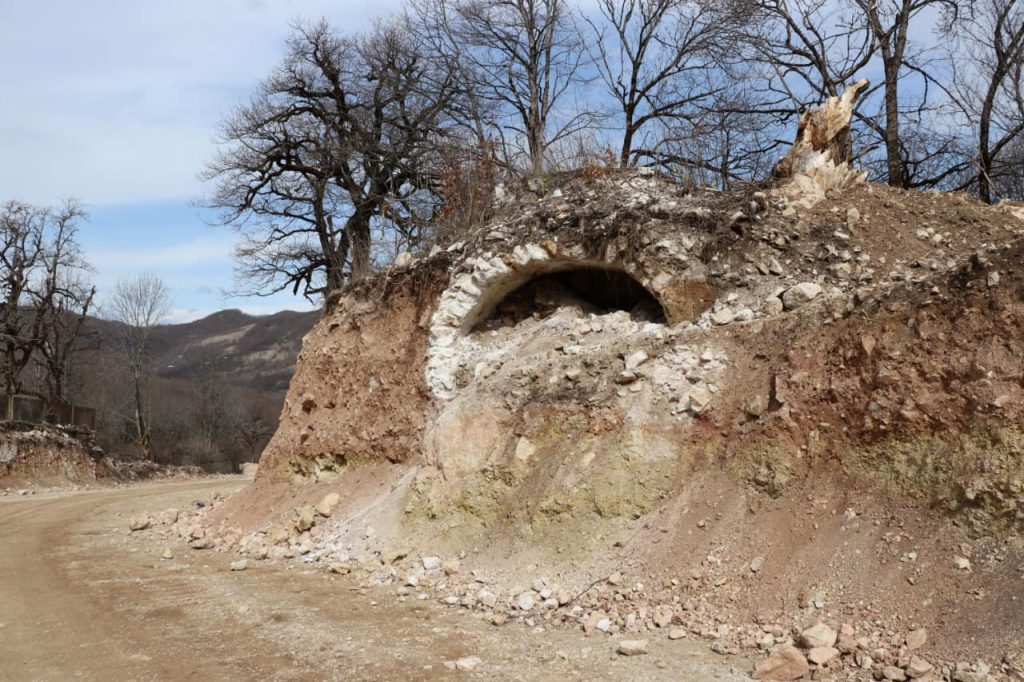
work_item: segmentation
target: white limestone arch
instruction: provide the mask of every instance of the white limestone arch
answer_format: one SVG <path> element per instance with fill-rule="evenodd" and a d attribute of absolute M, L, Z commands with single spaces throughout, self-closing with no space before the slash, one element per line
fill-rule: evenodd
<path fill-rule="evenodd" d="M 552 252 L 553 248 L 535 244 L 517 245 L 507 256 L 478 257 L 470 258 L 464 262 L 462 272 L 456 275 L 447 289 L 442 293 L 437 307 L 431 319 L 426 362 L 426 379 L 428 387 L 436 398 L 446 400 L 454 396 L 457 372 L 462 358 L 457 346 L 460 339 L 489 314 L 506 296 L 539 275 L 583 268 L 597 268 L 624 272 L 635 279 L 657 298 L 657 286 L 627 264 L 619 260 L 607 261 Z"/>

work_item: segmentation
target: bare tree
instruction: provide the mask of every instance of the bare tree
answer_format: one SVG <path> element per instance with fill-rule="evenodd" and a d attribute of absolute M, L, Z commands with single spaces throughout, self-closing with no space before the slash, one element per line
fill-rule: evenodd
<path fill-rule="evenodd" d="M 788 117 L 793 113 L 835 96 L 869 64 L 874 54 L 872 38 L 864 17 L 844 5 L 828 0 L 753 0 L 750 20 L 745 26 L 752 51 L 751 57 L 764 65 L 766 85 L 764 106 L 774 108 L 780 115 Z"/>
<path fill-rule="evenodd" d="M 262 85 L 250 104 L 239 108 L 223 126 L 223 151 L 209 166 L 204 176 L 217 184 L 209 205 L 220 210 L 223 223 L 237 228 L 245 238 L 238 250 L 241 277 L 253 287 L 251 293 L 269 294 L 289 287 L 313 298 L 369 273 L 373 265 L 373 231 L 377 229 L 414 244 L 433 207 L 429 195 L 435 180 L 438 139 L 444 135 L 444 118 L 451 89 L 450 78 L 421 56 L 412 31 L 397 21 L 382 24 L 369 34 L 348 38 L 339 36 L 326 22 L 295 26 L 285 60 Z"/>
<path fill-rule="evenodd" d="M 51 335 L 61 302 L 80 296 L 80 292 L 68 286 L 71 274 L 85 267 L 77 240 L 78 225 L 87 215 L 75 201 L 68 201 L 56 208 L 38 207 L 23 203 L 11 201 L 0 206 L 0 363 L 3 369 L 4 389 L 7 399 L 4 419 L 11 420 L 14 416 L 14 397 L 22 388 L 22 373 L 33 357 Z"/>
<path fill-rule="evenodd" d="M 591 126 L 595 118 L 592 110 L 574 110 L 567 102 L 583 79 L 581 67 L 587 62 L 587 54 L 576 26 L 576 21 L 567 0 L 451 0 L 440 5 L 451 9 L 453 42 L 461 47 L 460 57 L 467 65 L 466 73 L 474 76 L 475 82 L 464 85 L 500 107 L 510 134 L 524 141 L 531 172 L 536 174 L 544 172 L 546 149 Z"/>
<path fill-rule="evenodd" d="M 657 158 L 656 144 L 644 143 L 641 150 L 634 147 L 645 128 L 654 123 L 693 120 L 702 114 L 702 104 L 721 92 L 723 81 L 712 76 L 724 62 L 729 40 L 736 34 L 732 27 L 740 17 L 735 4 L 697 0 L 598 0 L 598 6 L 602 19 L 586 19 L 593 36 L 590 49 L 602 82 L 619 109 L 622 119 L 622 139 L 619 152 L 621 168 L 632 166 L 643 156 Z"/>
<path fill-rule="evenodd" d="M 934 29 L 949 29 L 962 3 L 953 0 L 754 0 L 760 12 L 749 25 L 748 40 L 754 59 L 764 64 L 761 113 L 773 112 L 788 117 L 814 103 L 835 95 L 846 85 L 880 67 L 882 77 L 859 105 L 851 138 L 860 142 L 857 156 L 876 177 L 898 187 L 933 187 L 947 184 L 963 170 L 961 137 L 948 126 L 949 97 L 935 47 L 911 38 Z"/>
<path fill-rule="evenodd" d="M 676 176 L 692 180 L 695 184 L 724 190 L 766 178 L 778 159 L 780 149 L 790 143 L 776 135 L 775 116 L 770 113 L 761 113 L 757 110 L 762 101 L 757 94 L 748 92 L 742 78 L 733 77 L 726 80 L 729 90 L 714 97 L 707 109 L 692 119 L 667 126 L 661 140 L 659 157 L 663 165 Z"/>
<path fill-rule="evenodd" d="M 44 383 L 48 402 L 52 405 L 69 403 L 68 382 L 74 360 L 81 351 L 97 347 L 98 340 L 84 328 L 96 295 L 96 288 L 77 272 L 64 275 L 65 282 L 56 296 L 46 324 L 39 348 L 40 360 L 44 370 Z"/>
<path fill-rule="evenodd" d="M 957 25 L 958 51 L 952 55 L 956 66 L 955 88 L 959 105 L 976 132 L 977 144 L 976 173 L 969 181 L 976 187 L 979 197 L 986 202 L 995 201 L 1002 175 L 1011 174 L 1018 161 L 1006 163 L 1024 132 L 1024 14 L 1024 3 L 1019 0 L 978 0 Z"/>
<path fill-rule="evenodd" d="M 743 49 L 737 57 L 741 67 L 732 87 L 715 107 L 717 119 L 739 125 L 750 132 L 739 137 L 739 154 L 728 155 L 742 161 L 741 165 L 762 170 L 766 167 L 765 157 L 781 144 L 788 144 L 789 126 L 794 118 L 809 108 L 841 93 L 846 83 L 852 82 L 871 62 L 875 52 L 870 32 L 861 13 L 847 4 L 830 0 L 750 0 L 749 18 L 741 27 Z M 724 149 L 735 146 L 737 135 L 731 130 L 718 130 L 715 137 L 727 143 Z"/>
<path fill-rule="evenodd" d="M 253 462 L 258 461 L 261 447 L 264 447 L 276 429 L 276 419 L 260 413 L 259 406 L 251 401 L 235 412 L 231 427 L 234 439 L 240 448 L 240 452 L 234 449 L 229 458 L 234 470 L 238 470 L 243 462 Z"/>
<path fill-rule="evenodd" d="M 416 32 L 423 56 L 435 62 L 435 72 L 448 74 L 450 78 L 450 97 L 446 110 L 455 130 L 462 129 L 471 142 L 467 147 L 479 150 L 492 150 L 495 141 L 502 138 L 500 122 L 500 104 L 492 98 L 485 97 L 478 85 L 486 80 L 483 72 L 468 56 L 471 46 L 462 42 L 457 32 L 461 19 L 457 4 L 452 0 L 406 0 L 407 26 Z"/>
<path fill-rule="evenodd" d="M 914 159 L 906 157 L 908 149 L 901 134 L 901 122 L 908 112 L 919 118 L 928 105 L 928 88 L 936 83 L 936 77 L 930 72 L 925 50 L 915 49 L 911 40 L 912 33 L 920 28 L 917 23 L 927 10 L 934 8 L 943 12 L 945 25 L 951 26 L 958 9 L 958 0 L 851 0 L 865 20 L 882 66 L 882 104 L 884 124 L 871 117 L 862 118 L 879 134 L 885 149 L 887 182 L 892 186 L 905 187 L 933 185 L 940 181 L 941 177 L 916 178 L 911 172 L 915 165 Z M 901 96 L 901 86 L 908 72 L 920 76 L 922 93 L 912 104 Z M 929 149 L 924 152 L 926 157 L 936 152 Z"/>
<path fill-rule="evenodd" d="M 113 319 L 121 323 L 121 348 L 133 382 L 134 424 L 138 443 L 146 460 L 152 458 L 150 426 L 143 393 L 143 384 L 153 331 L 169 314 L 171 303 L 169 291 L 163 281 L 159 277 L 149 274 L 142 274 L 120 279 L 116 283 L 114 295 L 109 304 Z"/>

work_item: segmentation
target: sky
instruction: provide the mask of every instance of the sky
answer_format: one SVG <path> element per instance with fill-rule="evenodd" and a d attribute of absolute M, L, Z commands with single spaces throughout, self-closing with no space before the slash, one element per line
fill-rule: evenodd
<path fill-rule="evenodd" d="M 170 288 L 174 303 L 170 322 L 188 321 L 225 308 L 239 308 L 255 314 L 311 308 L 305 299 L 285 293 L 265 298 L 235 297 L 232 252 L 236 235 L 228 228 L 213 226 L 213 216 L 196 206 L 209 189 L 196 177 L 213 154 L 217 126 L 233 105 L 245 99 L 281 58 L 291 20 L 325 17 L 344 31 L 366 29 L 375 18 L 400 9 L 400 0 L 181 0 L 172 3 L 134 0 L 0 0 L 0 201 L 15 199 L 48 206 L 70 196 L 84 203 L 91 216 L 80 232 L 80 241 L 93 268 L 101 302 L 118 278 L 145 271 L 160 276 Z"/>

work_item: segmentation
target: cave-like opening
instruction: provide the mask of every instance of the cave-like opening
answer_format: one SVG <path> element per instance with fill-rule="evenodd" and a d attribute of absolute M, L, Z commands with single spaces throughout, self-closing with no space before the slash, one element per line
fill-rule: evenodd
<path fill-rule="evenodd" d="M 661 302 L 638 281 L 623 270 L 593 266 L 582 266 L 574 268 L 539 273 L 504 296 L 474 328 L 478 329 L 514 325 L 528 318 L 542 319 L 556 312 L 568 310 L 581 317 L 625 311 L 636 321 L 666 323 L 667 316 Z"/>

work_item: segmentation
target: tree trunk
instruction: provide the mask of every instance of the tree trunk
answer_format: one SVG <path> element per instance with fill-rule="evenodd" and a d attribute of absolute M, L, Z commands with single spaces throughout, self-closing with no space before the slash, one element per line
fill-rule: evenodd
<path fill-rule="evenodd" d="M 544 132 L 543 127 L 539 122 L 534 122 L 531 126 L 529 133 L 529 147 L 531 163 L 532 175 L 541 175 L 544 171 Z"/>
<path fill-rule="evenodd" d="M 829 163 L 838 166 L 848 163 L 850 159 L 849 128 L 856 102 L 869 86 L 869 82 L 863 79 L 851 84 L 840 97 L 831 97 L 819 106 L 808 110 L 801 116 L 795 141 L 787 154 L 776 166 L 772 174 L 777 178 L 788 178 L 823 168 Z"/>
<path fill-rule="evenodd" d="M 1002 79 L 1001 71 L 997 71 L 994 75 L 983 103 L 979 121 L 979 156 L 978 189 L 979 198 L 986 203 L 992 203 L 992 170 L 994 163 L 992 155 L 990 138 L 991 130 L 991 121 L 997 90 L 997 85 Z"/>
<path fill-rule="evenodd" d="M 136 372 L 134 376 L 135 412 L 135 418 L 137 430 L 137 435 L 144 459 L 150 460 L 152 455 L 151 450 L 151 444 L 148 426 L 145 419 L 143 401 L 141 387 L 141 378 L 140 374 Z"/>
<path fill-rule="evenodd" d="M 887 66 L 885 76 L 886 80 L 885 95 L 886 126 L 885 137 L 888 182 L 890 186 L 904 188 L 903 170 L 899 152 L 900 135 L 899 122 L 898 78 L 898 69 L 893 69 Z"/>
<path fill-rule="evenodd" d="M 620 155 L 620 167 L 623 171 L 631 166 L 630 162 L 634 132 L 632 121 L 627 120 Z"/>
<path fill-rule="evenodd" d="M 347 221 L 346 231 L 349 237 L 351 248 L 351 280 L 358 280 L 367 277 L 371 271 L 371 253 L 370 216 L 361 207 L 357 207 L 356 211 Z"/>
<path fill-rule="evenodd" d="M 979 153 L 978 190 L 979 199 L 986 203 L 992 203 L 992 191 L 991 182 L 992 160 L 989 145 L 989 121 L 983 117 L 980 126 Z"/>

